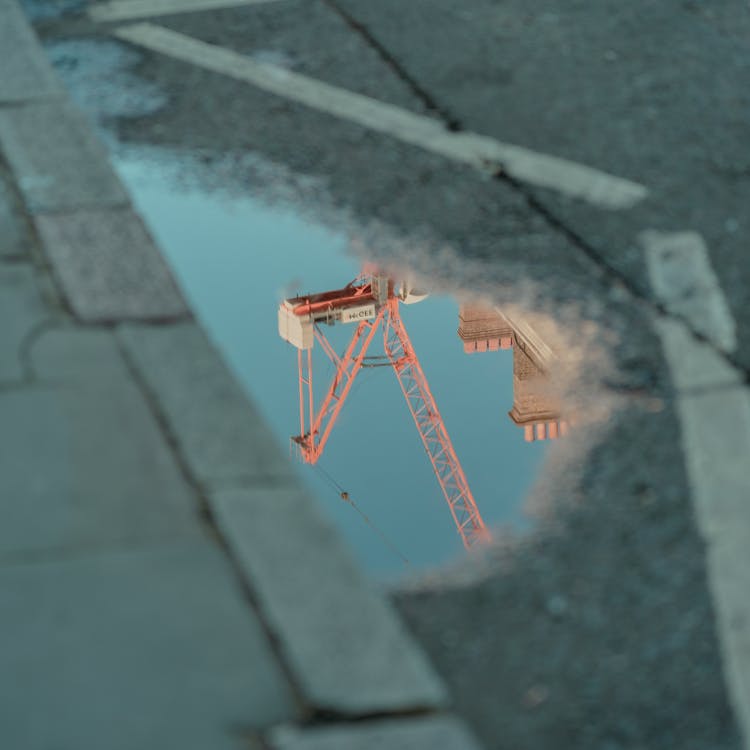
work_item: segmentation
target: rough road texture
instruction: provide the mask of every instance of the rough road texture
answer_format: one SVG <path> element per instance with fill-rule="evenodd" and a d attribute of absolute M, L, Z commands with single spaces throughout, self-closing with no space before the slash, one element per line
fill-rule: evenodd
<path fill-rule="evenodd" d="M 683 475 L 674 470 L 657 482 L 631 468 L 643 461 L 643 437 L 665 436 L 648 444 L 653 448 L 648 464 L 677 466 L 676 424 L 672 414 L 644 412 L 620 415 L 612 437 L 591 454 L 580 490 L 557 500 L 570 505 L 557 508 L 558 525 L 520 545 L 486 581 L 474 587 L 397 594 L 399 608 L 454 691 L 460 708 L 489 748 L 575 748 L 579 750 L 639 748 L 725 749 L 741 747 L 720 677 L 721 670 L 703 560 L 703 545 L 696 532 Z"/>

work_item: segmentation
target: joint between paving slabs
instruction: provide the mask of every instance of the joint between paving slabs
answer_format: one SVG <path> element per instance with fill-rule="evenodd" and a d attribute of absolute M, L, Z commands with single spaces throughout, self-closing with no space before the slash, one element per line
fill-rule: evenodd
<path fill-rule="evenodd" d="M 159 426 L 183 476 L 198 498 L 199 512 L 211 535 L 227 556 L 233 566 L 241 590 L 261 623 L 277 661 L 289 684 L 300 713 L 299 724 L 308 726 L 336 723 L 352 723 L 399 717 L 416 717 L 436 714 L 434 710 L 416 706 L 406 706 L 402 709 L 352 714 L 340 711 L 335 708 L 310 704 L 294 672 L 288 663 L 282 641 L 265 616 L 263 607 L 243 567 L 217 525 L 209 497 L 209 490 L 194 474 L 187 459 L 182 453 L 176 436 L 161 408 L 157 397 L 144 378 L 124 345 L 116 338 L 119 351 L 131 376 L 147 403 Z M 254 479 L 239 477 L 219 484 L 225 488 L 233 488 L 269 486 L 268 478 Z M 212 489 L 216 489 L 212 482 Z"/>
<path fill-rule="evenodd" d="M 43 245 L 25 201 L 14 178 L 14 174 L 0 149 L 0 176 L 7 191 L 11 194 L 12 208 L 21 226 L 22 235 L 29 241 L 26 251 L 10 257 L 19 259 L 8 265 L 29 264 L 38 274 L 37 281 L 40 285 L 43 299 L 52 309 L 57 311 L 65 317 L 74 318 L 72 309 L 57 278 L 54 268 L 43 249 Z"/>
<path fill-rule="evenodd" d="M 37 382 L 37 378 L 34 369 L 32 359 L 32 350 L 35 345 L 41 336 L 48 331 L 61 328 L 61 320 L 54 318 L 47 318 L 33 325 L 23 338 L 19 346 L 18 355 L 22 373 L 22 380 L 25 385 L 31 385 Z"/>
<path fill-rule="evenodd" d="M 301 715 L 306 717 L 313 714 L 313 710 L 307 701 L 295 675 L 288 664 L 279 638 L 265 616 L 260 602 L 247 576 L 217 524 L 209 498 L 208 490 L 195 475 L 181 449 L 176 435 L 162 410 L 157 397 L 144 378 L 124 345 L 115 337 L 118 349 L 125 363 L 127 369 L 144 398 L 162 433 L 183 477 L 194 492 L 198 500 L 198 513 L 212 537 L 227 556 L 233 568 L 242 592 L 258 618 L 268 639 L 277 662 L 287 680 Z"/>
<path fill-rule="evenodd" d="M 168 419 L 160 406 L 157 396 L 149 386 L 127 349 L 116 334 L 114 337 L 117 348 L 128 372 L 139 390 L 165 439 L 168 446 L 185 480 L 197 496 L 199 505 L 198 510 L 200 516 L 215 536 L 223 545 L 224 541 L 218 530 L 208 498 L 208 494 L 206 489 L 193 472 L 186 458 L 180 448 L 178 439 Z M 119 325 L 115 323 L 109 324 L 99 324 L 91 327 L 109 329 L 116 333 Z"/>

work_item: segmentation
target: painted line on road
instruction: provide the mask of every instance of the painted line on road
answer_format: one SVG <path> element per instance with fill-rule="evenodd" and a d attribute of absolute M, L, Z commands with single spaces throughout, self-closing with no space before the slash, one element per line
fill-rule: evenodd
<path fill-rule="evenodd" d="M 709 583 L 714 601 L 726 680 L 738 723 L 745 736 L 746 747 L 750 748 L 750 566 L 746 563 L 750 542 L 750 391 L 742 376 L 707 344 L 697 341 L 679 320 L 663 318 L 657 321 L 657 327 L 678 393 L 677 405 L 687 472 L 699 529 L 707 543 L 706 553 Z M 648 231 L 641 235 L 653 290 L 663 304 L 709 338 L 728 350 L 736 348 L 734 325 L 727 302 L 711 268 L 703 238 L 691 232 L 669 233 Z"/>
<path fill-rule="evenodd" d="M 110 2 L 97 4 L 89 8 L 88 13 L 89 18 L 98 22 L 118 21 L 194 12 L 216 9 L 221 9 L 278 2 L 281 0 L 114 0 Z"/>
<path fill-rule="evenodd" d="M 646 250 L 646 256 L 654 292 L 670 312 L 690 321 L 694 329 L 710 337 L 722 352 L 733 353 L 737 348 L 736 326 L 716 275 L 711 265 L 707 248 L 701 235 L 695 232 L 666 233 L 651 230 L 642 233 L 640 239 Z"/>
<path fill-rule="evenodd" d="M 648 192 L 644 186 L 583 165 L 469 132 L 457 133 L 447 130 L 441 122 L 270 64 L 256 61 L 246 56 L 152 24 L 144 23 L 119 28 L 113 33 L 116 37 L 142 47 L 251 84 L 263 90 L 384 134 L 486 172 L 494 173 L 500 170 L 517 180 L 556 191 L 606 209 L 626 209 L 644 199 Z"/>

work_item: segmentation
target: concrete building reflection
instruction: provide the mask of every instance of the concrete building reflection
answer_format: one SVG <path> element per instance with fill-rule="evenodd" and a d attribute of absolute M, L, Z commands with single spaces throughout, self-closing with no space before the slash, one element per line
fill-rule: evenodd
<path fill-rule="evenodd" d="M 513 355 L 513 407 L 507 414 L 515 424 L 523 428 L 525 441 L 532 442 L 536 440 L 555 439 L 566 434 L 569 428 L 568 419 L 563 417 L 559 393 L 554 380 L 554 367 L 557 357 L 553 351 L 542 339 L 532 326 L 524 321 L 508 317 L 495 308 L 474 304 L 462 304 L 459 309 L 459 323 L 458 334 L 462 341 L 466 354 L 472 354 L 512 349 Z"/>

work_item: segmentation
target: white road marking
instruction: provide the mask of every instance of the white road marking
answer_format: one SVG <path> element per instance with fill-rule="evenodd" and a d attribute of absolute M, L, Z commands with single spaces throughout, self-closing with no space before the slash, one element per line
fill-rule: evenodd
<path fill-rule="evenodd" d="M 89 8 L 88 14 L 91 19 L 98 22 L 118 21 L 216 9 L 228 8 L 269 3 L 279 0 L 113 0 L 109 2 L 96 4 Z"/>
<path fill-rule="evenodd" d="M 683 324 L 672 319 L 659 321 L 657 326 L 678 392 L 677 405 L 688 477 L 699 528 L 707 543 L 706 555 L 710 585 L 714 601 L 726 678 L 738 723 L 745 736 L 746 746 L 750 748 L 750 566 L 748 560 L 750 541 L 750 392 L 741 375 L 723 359 L 688 334 Z M 734 325 L 727 302 L 711 268 L 702 238 L 694 233 L 666 233 L 649 232 L 643 234 L 649 273 L 653 289 L 667 307 L 683 316 L 693 326 L 730 351 L 736 347 Z"/>
<path fill-rule="evenodd" d="M 118 38 L 203 68 L 241 80 L 271 93 L 363 126 L 484 171 L 494 172 L 501 169 L 511 177 L 537 186 L 544 187 L 607 209 L 626 209 L 641 201 L 649 192 L 644 186 L 571 161 L 539 153 L 473 133 L 452 133 L 438 121 L 338 87 L 287 70 L 281 67 L 257 61 L 234 52 L 155 25 L 144 23 L 119 28 L 113 33 Z"/>
<path fill-rule="evenodd" d="M 711 337 L 721 350 L 730 353 L 736 350 L 737 344 L 735 323 L 715 273 L 710 263 L 708 252 L 702 237 L 695 232 L 666 233 L 654 231 L 641 233 L 641 240 L 646 249 L 647 261 L 654 291 L 671 312 L 690 320 L 695 329 Z"/>

